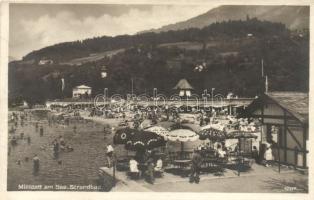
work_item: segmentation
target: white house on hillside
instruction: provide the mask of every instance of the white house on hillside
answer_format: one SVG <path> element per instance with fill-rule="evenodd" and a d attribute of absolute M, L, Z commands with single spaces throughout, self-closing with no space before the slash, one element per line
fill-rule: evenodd
<path fill-rule="evenodd" d="M 77 98 L 84 97 L 84 95 L 89 96 L 91 95 L 92 89 L 91 87 L 85 85 L 81 85 L 79 86 L 75 86 L 77 87 L 73 88 L 73 98 Z"/>
<path fill-rule="evenodd" d="M 53 64 L 53 60 L 49 59 L 41 59 L 38 63 L 38 65 L 48 65 Z"/>

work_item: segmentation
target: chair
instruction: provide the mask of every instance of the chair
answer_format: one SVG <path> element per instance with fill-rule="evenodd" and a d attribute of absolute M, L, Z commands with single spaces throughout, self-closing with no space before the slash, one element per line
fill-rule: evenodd
<path fill-rule="evenodd" d="M 140 172 L 134 172 L 128 171 L 130 172 L 127 172 L 128 177 L 133 180 L 138 180 L 140 177 Z"/>
<path fill-rule="evenodd" d="M 154 170 L 154 176 L 160 178 L 164 176 L 164 170 L 162 169 L 158 170 Z"/>

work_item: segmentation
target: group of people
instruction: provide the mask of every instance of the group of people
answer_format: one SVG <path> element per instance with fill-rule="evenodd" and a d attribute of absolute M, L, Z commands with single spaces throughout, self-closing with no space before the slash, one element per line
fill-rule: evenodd
<path fill-rule="evenodd" d="M 14 147 L 14 146 L 18 145 L 18 140 L 26 140 L 29 146 L 30 144 L 31 146 L 31 136 L 29 135 L 25 135 L 23 131 L 21 132 L 20 132 L 19 136 L 16 136 L 16 132 L 18 129 L 18 122 L 21 121 L 21 127 L 25 126 L 24 121 L 25 120 L 29 118 L 31 119 L 31 113 L 28 113 L 24 111 L 25 112 L 18 112 L 20 113 L 13 112 L 10 117 L 10 121 L 13 125 L 9 131 L 9 132 L 12 136 L 10 140 L 11 145 L 9 147 L 8 155 L 9 154 L 10 156 L 11 150 L 11 146 Z M 59 156 L 59 153 L 62 151 L 69 152 L 74 150 L 72 147 L 65 142 L 63 136 L 59 136 L 58 138 L 54 139 L 52 143 L 53 156 L 56 160 Z M 38 154 L 36 153 L 33 157 L 33 172 L 34 176 L 39 174 L 40 166 L 40 160 Z M 44 129 L 43 125 L 40 125 L 39 121 L 35 121 L 33 124 L 35 131 L 36 132 L 37 132 L 39 137 L 43 137 L 44 135 Z M 45 145 L 44 145 L 40 147 L 42 151 L 43 150 L 46 149 Z M 22 160 L 18 160 L 17 164 L 21 164 Z M 29 159 L 29 157 L 25 157 L 25 158 L 26 163 Z"/>
<path fill-rule="evenodd" d="M 161 156 L 156 156 L 154 152 L 152 151 L 147 151 L 142 155 L 138 155 L 131 159 L 130 158 L 129 165 L 129 170 L 131 174 L 135 174 L 137 177 L 141 177 L 144 175 L 145 178 L 147 182 L 153 184 L 155 180 L 155 176 L 157 173 L 162 174 L 163 170 L 163 162 Z"/>
<path fill-rule="evenodd" d="M 66 142 L 64 140 L 63 136 L 59 136 L 59 138 L 58 139 L 54 139 L 53 144 L 52 142 L 53 148 L 53 155 L 56 160 L 59 156 L 59 152 L 61 151 L 65 152 L 69 152 L 74 151 L 74 148 L 70 145 L 66 144 Z"/>
<path fill-rule="evenodd" d="M 214 110 L 211 112 L 204 112 L 202 109 L 198 117 L 200 122 L 200 126 L 207 125 L 210 123 L 211 119 L 214 120 L 212 119 L 216 116 L 216 112 Z"/>
<path fill-rule="evenodd" d="M 144 176 L 147 182 L 153 184 L 154 182 L 156 173 L 158 173 L 162 174 L 163 164 L 163 162 L 161 156 L 157 156 L 154 151 L 149 151 L 142 150 L 144 151 L 137 151 L 135 156 L 129 160 L 129 172 L 131 177 L 136 178 L 142 177 Z M 108 165 L 107 165 L 109 168 L 114 167 L 116 160 L 116 155 L 115 155 L 113 146 L 109 143 L 106 148 L 106 154 Z"/>
<path fill-rule="evenodd" d="M 13 124 L 9 130 L 10 135 L 12 135 L 11 139 L 10 140 L 11 146 L 15 147 L 18 143 L 18 140 L 27 140 L 27 142 L 30 146 L 31 142 L 31 138 L 29 135 L 25 135 L 23 131 L 19 133 L 19 136 L 16 135 L 16 131 L 18 130 L 19 123 L 17 122 L 21 121 L 20 125 L 21 125 L 22 128 L 25 125 L 24 120 L 25 120 L 31 115 L 25 112 L 18 114 L 14 112 L 13 112 L 10 117 L 10 122 Z M 40 135 L 43 135 L 43 129 L 41 126 L 40 131 Z M 38 130 L 38 126 L 36 130 L 37 132 Z M 9 149 L 10 151 L 10 147 L 9 145 Z"/>
<path fill-rule="evenodd" d="M 237 142 L 234 148 L 228 147 L 226 145 L 224 141 L 221 142 L 215 142 L 212 146 L 209 142 L 204 145 L 204 144 L 199 145 L 197 148 L 198 151 L 201 152 L 208 151 L 214 152 L 214 155 L 218 158 L 227 158 L 228 154 L 231 152 L 237 152 L 241 149 L 239 149 L 239 145 Z"/>
<path fill-rule="evenodd" d="M 18 137 L 17 135 L 16 137 L 16 131 L 18 130 L 19 120 L 22 128 L 25 124 L 24 120 L 28 120 L 27 119 L 31 120 L 32 117 L 31 114 L 24 111 L 25 112 L 12 112 L 10 117 L 10 121 L 13 125 L 9 131 L 9 132 L 12 136 L 10 140 L 10 144 L 8 152 L 9 156 L 11 152 L 11 147 L 18 145 L 18 140 L 26 140 L 28 145 L 31 145 L 31 137 L 28 135 L 25 136 L 24 132 L 20 132 Z M 37 154 L 34 154 L 33 159 L 33 175 L 38 175 L 40 168 L 40 160 Z M 35 128 L 35 132 L 39 132 L 39 136 L 42 137 L 44 134 L 44 129 L 41 125 L 40 127 L 38 122 L 34 123 Z M 22 162 L 21 159 L 18 159 L 17 162 L 18 165 L 21 165 Z M 29 161 L 29 157 L 25 157 L 24 161 L 27 162 Z"/>

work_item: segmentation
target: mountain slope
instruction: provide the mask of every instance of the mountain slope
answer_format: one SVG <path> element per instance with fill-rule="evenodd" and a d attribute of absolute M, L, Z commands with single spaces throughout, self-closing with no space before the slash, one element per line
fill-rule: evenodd
<path fill-rule="evenodd" d="M 16 102 L 24 100 L 30 103 L 41 103 L 48 99 L 58 99 L 71 96 L 73 87 L 84 84 L 93 88 L 93 96 L 102 93 L 104 88 L 109 88 L 109 94 L 130 94 L 132 82 L 134 94 L 150 94 L 155 87 L 163 94 L 169 96 L 174 94 L 173 88 L 180 78 L 186 78 L 194 88 L 194 94 L 201 94 L 205 88 L 216 88 L 215 92 L 225 95 L 230 92 L 242 96 L 254 96 L 262 92 L 264 88 L 261 84 L 261 58 L 264 62 L 264 71 L 268 76 L 270 90 L 277 91 L 308 91 L 309 84 L 309 34 L 299 35 L 285 28 L 283 24 L 251 19 L 250 20 L 234 21 L 215 23 L 202 29 L 191 29 L 158 33 L 148 33 L 130 36 L 119 36 L 111 38 L 106 37 L 89 39 L 85 41 L 59 44 L 30 53 L 23 61 L 9 63 L 9 102 Z M 37 61 L 44 58 L 55 60 L 52 64 L 39 65 Z M 109 51 L 115 48 L 124 49 L 113 55 L 116 51 Z M 61 81 L 62 77 L 65 81 L 65 87 L 63 91 Z M 107 76 L 104 80 L 101 75 L 105 69 Z M 74 66 L 78 62 L 82 62 L 81 66 Z"/>
<path fill-rule="evenodd" d="M 154 29 L 143 32 L 162 32 L 172 30 L 180 30 L 190 28 L 202 28 L 211 24 L 217 22 L 232 20 L 243 20 L 247 18 L 247 16 L 251 18 L 255 17 L 261 20 L 265 20 L 273 22 L 280 22 L 286 25 L 287 28 L 292 29 L 303 29 L 309 27 L 309 7 L 303 6 L 264 6 L 246 5 L 248 6 L 240 5 L 228 5 L 224 6 L 220 6 L 216 8 L 212 9 L 207 12 L 203 14 L 188 20 L 174 24 L 167 25 L 162 27 L 158 29 Z"/>
<path fill-rule="evenodd" d="M 42 59 L 50 59 L 58 63 L 66 63 L 74 59 L 87 58 L 88 61 L 91 55 L 102 54 L 105 52 L 121 49 L 129 48 L 135 46 L 147 45 L 152 46 L 164 43 L 171 43 L 189 41 L 191 42 L 196 41 L 198 42 L 208 40 L 219 37 L 242 37 L 250 33 L 256 36 L 277 35 L 288 34 L 288 31 L 283 24 L 257 20 L 255 17 L 250 20 L 236 21 L 229 21 L 230 23 L 226 24 L 226 22 L 212 24 L 201 29 L 193 28 L 184 30 L 156 33 L 152 32 L 135 35 L 124 35 L 113 37 L 106 37 L 106 36 L 87 39 L 82 41 L 77 41 L 61 43 L 43 48 L 32 52 L 23 57 L 23 61 L 27 61 L 34 60 L 38 62 Z"/>

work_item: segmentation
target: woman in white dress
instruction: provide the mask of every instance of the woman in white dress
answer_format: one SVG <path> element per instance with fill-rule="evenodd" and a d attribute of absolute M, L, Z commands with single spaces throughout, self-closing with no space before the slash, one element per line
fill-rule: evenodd
<path fill-rule="evenodd" d="M 273 161 L 273 157 L 272 150 L 270 147 L 270 145 L 267 145 L 267 148 L 264 154 L 264 157 L 266 161 L 266 167 L 269 167 L 272 161 Z"/>

